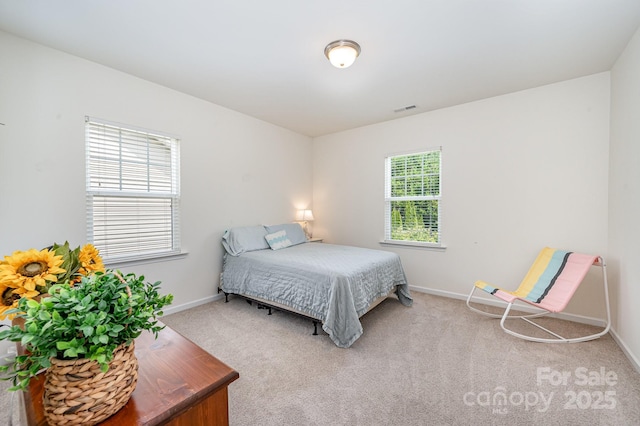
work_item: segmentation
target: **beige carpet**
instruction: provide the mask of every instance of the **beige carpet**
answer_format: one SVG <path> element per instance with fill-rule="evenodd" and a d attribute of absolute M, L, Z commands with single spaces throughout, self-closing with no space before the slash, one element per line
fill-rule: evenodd
<path fill-rule="evenodd" d="M 467 309 L 464 302 L 414 292 L 414 307 L 406 308 L 395 299 L 389 299 L 362 319 L 365 334 L 349 349 L 340 349 L 324 334 L 312 336 L 312 324 L 307 320 L 280 311 L 270 316 L 239 298 L 216 302 L 166 317 L 164 321 L 237 370 L 241 378 L 230 386 L 230 416 L 232 425 L 493 425 L 557 424 L 562 425 L 640 425 L 640 375 L 633 368 L 610 336 L 586 343 L 549 345 L 523 341 L 506 335 L 495 320 L 482 318 Z M 586 326 L 553 320 L 569 332 Z M 543 374 L 552 379 L 570 374 L 565 383 L 546 380 Z M 542 383 L 536 382 L 539 370 Z M 598 380 L 603 368 L 605 378 Z M 584 375 L 592 380 L 585 384 Z"/>
<path fill-rule="evenodd" d="M 218 301 L 165 317 L 166 323 L 238 371 L 241 377 L 229 387 L 231 425 L 597 425 L 640 425 L 640 377 L 609 335 L 586 343 L 550 345 L 523 341 L 504 334 L 495 320 L 486 319 L 468 310 L 463 302 L 414 292 L 414 307 L 406 308 L 393 297 L 362 318 L 365 334 L 349 349 L 337 348 L 323 331 L 319 336 L 312 336 L 311 321 L 279 311 L 270 316 L 239 298 L 231 298 L 229 303 Z M 563 321 L 551 320 L 569 334 L 590 327 Z M 0 409 L 8 406 L 8 396 L 5 392 L 0 400 Z"/>

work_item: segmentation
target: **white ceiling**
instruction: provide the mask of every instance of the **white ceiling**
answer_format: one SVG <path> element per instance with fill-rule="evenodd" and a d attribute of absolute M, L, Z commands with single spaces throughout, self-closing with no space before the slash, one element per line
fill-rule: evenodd
<path fill-rule="evenodd" d="M 640 24 L 640 0 L 267 0 L 0 0 L 0 29 L 37 42 L 174 89 L 312 137 L 609 70 Z M 362 46 L 362 54 L 350 69 L 334 69 L 323 55 L 325 44 L 340 38 L 354 39 Z M 393 110 L 415 104 L 414 110 L 398 113 Z"/>

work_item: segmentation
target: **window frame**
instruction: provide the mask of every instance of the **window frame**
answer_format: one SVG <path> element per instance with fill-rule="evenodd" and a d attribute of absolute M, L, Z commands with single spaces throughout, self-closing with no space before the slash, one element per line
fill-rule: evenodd
<path fill-rule="evenodd" d="M 110 265 L 157 261 L 172 257 L 185 255 L 181 247 L 180 206 L 180 138 L 161 132 L 85 116 L 85 152 L 87 241 L 98 248 L 105 264 Z M 129 155 L 125 155 L 128 147 Z"/>
<path fill-rule="evenodd" d="M 443 185 L 442 160 L 442 146 L 404 152 L 385 155 L 384 209 L 384 237 L 380 244 L 410 246 L 423 248 L 442 249 L 446 248 L 443 241 L 442 218 L 442 189 Z M 434 152 L 439 152 L 438 187 L 438 195 L 432 195 L 410 196 L 395 197 L 391 195 L 392 185 L 392 172 L 391 168 L 392 160 L 401 157 L 405 157 L 428 154 Z M 432 200 L 437 201 L 437 232 L 438 238 L 437 242 L 432 242 L 413 240 L 400 240 L 392 238 L 392 214 L 391 207 L 393 201 L 429 201 Z"/>

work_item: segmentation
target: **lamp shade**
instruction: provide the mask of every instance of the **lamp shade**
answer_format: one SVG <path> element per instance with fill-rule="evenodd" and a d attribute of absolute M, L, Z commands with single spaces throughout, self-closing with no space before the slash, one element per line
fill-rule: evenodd
<path fill-rule="evenodd" d="M 313 210 L 307 209 L 303 210 L 298 210 L 296 214 L 296 220 L 299 221 L 313 221 L 314 219 L 312 211 Z"/>
<path fill-rule="evenodd" d="M 352 65 L 361 52 L 361 48 L 356 42 L 349 40 L 337 40 L 327 45 L 324 52 L 326 57 L 328 58 L 332 65 L 338 68 L 346 68 Z"/>

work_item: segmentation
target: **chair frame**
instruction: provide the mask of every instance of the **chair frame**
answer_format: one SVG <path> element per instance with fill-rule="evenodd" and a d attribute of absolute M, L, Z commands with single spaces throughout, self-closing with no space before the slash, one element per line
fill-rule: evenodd
<path fill-rule="evenodd" d="M 471 305 L 471 301 L 474 293 L 477 287 L 474 285 L 466 301 L 467 306 L 473 311 L 492 318 L 499 318 L 501 328 L 507 333 L 511 335 L 525 340 L 543 343 L 574 343 L 587 341 L 596 339 L 608 333 L 611 325 L 611 318 L 607 276 L 606 271 L 606 261 L 600 255 L 592 265 L 602 267 L 603 279 L 604 300 L 606 311 L 606 321 L 603 331 L 585 336 L 572 338 L 566 338 L 554 332 L 531 320 L 532 319 L 556 313 L 540 307 L 535 303 L 521 298 L 516 298 L 513 302 L 507 303 L 503 314 L 495 314 L 486 312 Z M 505 325 L 507 320 L 520 319 L 540 329 L 553 336 L 552 338 L 544 338 L 536 337 L 519 333 L 510 329 Z M 525 303 L 521 306 L 532 306 L 541 311 L 525 315 L 508 315 L 518 300 Z"/>

